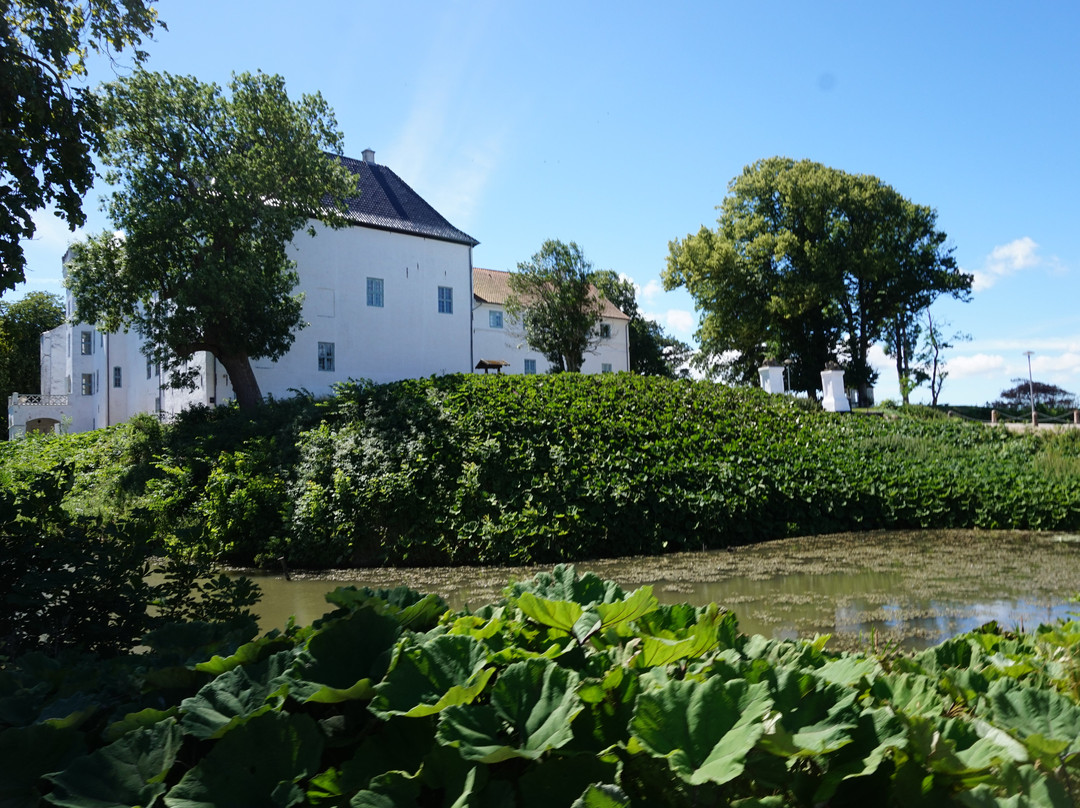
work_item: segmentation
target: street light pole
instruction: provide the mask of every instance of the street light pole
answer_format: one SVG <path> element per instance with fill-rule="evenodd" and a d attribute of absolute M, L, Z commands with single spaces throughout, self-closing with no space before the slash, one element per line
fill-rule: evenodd
<path fill-rule="evenodd" d="M 1034 400 L 1032 375 L 1031 364 L 1031 358 L 1033 351 L 1024 351 L 1024 354 L 1027 358 L 1028 362 L 1029 376 L 1029 394 L 1031 410 L 1031 420 L 1032 426 L 1037 426 L 1037 417 Z"/>

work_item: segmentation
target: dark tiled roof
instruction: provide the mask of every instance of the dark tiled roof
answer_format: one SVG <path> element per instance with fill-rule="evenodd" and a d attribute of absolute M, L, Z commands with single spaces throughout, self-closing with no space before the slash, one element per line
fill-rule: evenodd
<path fill-rule="evenodd" d="M 509 279 L 510 273 L 506 271 L 494 270 L 473 267 L 473 288 L 474 298 L 481 303 L 486 303 L 496 305 L 505 305 L 510 294 Z M 601 316 L 608 319 L 629 320 L 629 317 L 607 298 L 601 298 L 602 307 Z M 593 293 L 599 297 L 598 290 L 593 286 Z"/>
<path fill-rule="evenodd" d="M 375 228 L 416 235 L 473 246 L 478 245 L 478 241 L 452 225 L 391 170 L 384 166 L 342 156 L 335 156 L 358 177 L 360 194 L 348 200 L 348 218 L 358 224 Z"/>

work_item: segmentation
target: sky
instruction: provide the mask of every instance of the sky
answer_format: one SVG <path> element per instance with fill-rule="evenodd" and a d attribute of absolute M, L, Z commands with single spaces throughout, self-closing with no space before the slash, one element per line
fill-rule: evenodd
<path fill-rule="evenodd" d="M 164 0 L 156 6 L 168 28 L 148 44 L 148 68 L 226 85 L 233 72 L 260 70 L 284 76 L 290 96 L 320 92 L 334 110 L 350 157 L 368 148 L 456 226 L 478 239 L 473 265 L 511 271 L 550 238 L 576 242 L 596 269 L 613 269 L 636 282 L 641 311 L 683 340 L 692 342 L 699 315 L 685 289 L 662 290 L 668 243 L 714 223 L 730 181 L 748 165 L 772 155 L 811 160 L 851 173 L 875 175 L 912 201 L 932 207 L 961 268 L 975 277 L 971 301 L 938 301 L 932 312 L 952 332 L 971 336 L 948 351 L 942 403 L 982 405 L 1028 374 L 1028 350 L 1033 378 L 1080 394 L 1080 228 L 1077 223 L 1080 176 L 1080 5 L 1063 3 L 935 2 L 587 2 L 487 0 L 333 1 Z M 61 292 L 61 258 L 69 242 L 110 226 L 99 206 L 102 184 L 86 198 L 87 228 L 74 234 L 47 211 L 37 215 L 38 235 L 26 244 L 27 280 L 8 299 L 36 290 Z M 875 350 L 878 401 L 900 397 L 891 360 Z M 96 81 L 112 79 L 115 67 L 102 61 L 90 66 Z M 911 400 L 929 399 L 923 388 Z"/>

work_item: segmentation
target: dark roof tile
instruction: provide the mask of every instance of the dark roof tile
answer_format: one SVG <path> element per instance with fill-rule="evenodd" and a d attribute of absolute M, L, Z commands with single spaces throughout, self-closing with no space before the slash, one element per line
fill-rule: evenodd
<path fill-rule="evenodd" d="M 335 157 L 358 177 L 360 195 L 347 200 L 348 209 L 347 216 L 351 221 L 364 226 L 427 237 L 476 247 L 478 241 L 452 225 L 391 170 L 385 166 L 341 156 Z"/>

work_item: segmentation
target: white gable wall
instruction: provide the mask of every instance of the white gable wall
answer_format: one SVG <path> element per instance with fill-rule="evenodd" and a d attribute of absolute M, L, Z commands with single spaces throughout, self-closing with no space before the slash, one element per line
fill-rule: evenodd
<path fill-rule="evenodd" d="M 291 395 L 290 389 L 305 389 L 319 396 L 330 392 L 332 383 L 353 378 L 367 378 L 380 382 L 467 371 L 471 368 L 470 305 L 472 298 L 471 248 L 466 245 L 358 226 L 333 231 L 316 222 L 316 238 L 299 232 L 289 249 L 300 277 L 299 291 L 305 294 L 303 317 L 308 326 L 298 331 L 290 352 L 276 363 L 268 360 L 252 361 L 263 394 L 284 397 Z M 367 306 L 367 281 L 367 277 L 382 279 L 383 307 Z M 319 342 L 334 344 L 334 371 L 319 370 Z M 452 313 L 439 313 L 439 286 L 452 289 Z"/>

